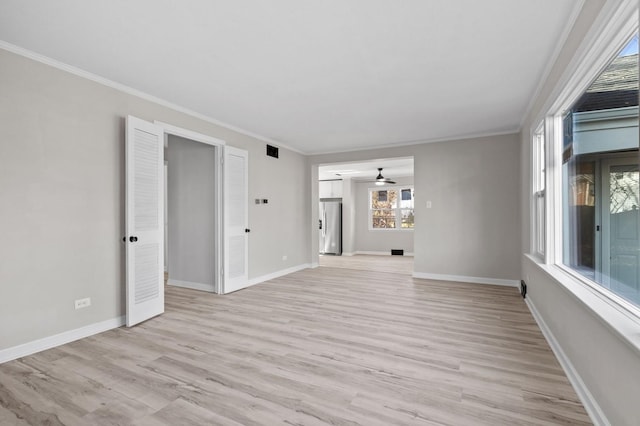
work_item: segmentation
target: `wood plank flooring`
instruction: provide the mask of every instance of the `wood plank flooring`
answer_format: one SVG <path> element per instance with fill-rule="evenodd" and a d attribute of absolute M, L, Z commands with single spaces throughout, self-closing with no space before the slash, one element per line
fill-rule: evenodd
<path fill-rule="evenodd" d="M 322 266 L 370 271 L 386 272 L 411 275 L 414 267 L 413 257 L 408 256 L 363 255 L 347 256 L 321 255 L 319 259 L 319 265 Z"/>
<path fill-rule="evenodd" d="M 331 267 L 321 267 L 302 271 L 225 296 L 172 287 L 166 289 L 166 313 L 133 328 L 121 328 L 0 365 L 0 425 L 453 425 L 591 425 L 580 402 L 516 290 L 511 288 L 412 279 L 409 275 Z"/>

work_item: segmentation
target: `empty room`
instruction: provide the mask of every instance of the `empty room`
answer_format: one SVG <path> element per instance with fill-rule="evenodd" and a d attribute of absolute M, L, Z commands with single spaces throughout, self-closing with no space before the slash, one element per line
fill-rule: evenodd
<path fill-rule="evenodd" d="M 0 425 L 640 425 L 640 138 L 638 130 L 638 48 L 639 6 L 637 0 L 496 0 L 160 1 L 0 0 L 0 299 Z"/>

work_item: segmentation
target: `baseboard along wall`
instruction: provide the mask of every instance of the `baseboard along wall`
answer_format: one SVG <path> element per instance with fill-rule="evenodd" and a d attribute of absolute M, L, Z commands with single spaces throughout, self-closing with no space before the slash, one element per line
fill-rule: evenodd
<path fill-rule="evenodd" d="M 0 350 L 0 364 L 9 361 L 39 352 L 97 334 L 125 325 L 125 316 L 122 316 L 89 325 L 50 336 L 6 349 Z"/>
<path fill-rule="evenodd" d="M 513 280 L 493 278 L 477 277 L 453 275 L 413 272 L 413 278 L 447 281 L 464 282 L 469 283 L 495 285 L 506 286 L 519 288 L 520 284 L 520 280 Z"/>

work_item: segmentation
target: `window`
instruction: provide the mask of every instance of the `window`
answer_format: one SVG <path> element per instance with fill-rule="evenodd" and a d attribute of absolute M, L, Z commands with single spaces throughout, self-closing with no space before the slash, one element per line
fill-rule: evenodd
<path fill-rule="evenodd" d="M 413 187 L 374 189 L 369 189 L 369 229 L 414 229 L 414 192 Z"/>
<path fill-rule="evenodd" d="M 544 123 L 540 123 L 533 135 L 533 203 L 533 233 L 532 237 L 534 254 L 544 257 L 546 240 L 545 235 L 546 231 L 545 220 L 545 210 L 546 206 L 545 195 L 545 166 L 546 168 L 545 152 Z"/>
<path fill-rule="evenodd" d="M 561 175 L 562 249 L 559 259 L 563 265 L 610 293 L 640 307 L 640 229 L 638 107 L 638 38 L 637 33 L 571 106 L 556 118 L 562 129 L 561 150 L 558 161 Z"/>

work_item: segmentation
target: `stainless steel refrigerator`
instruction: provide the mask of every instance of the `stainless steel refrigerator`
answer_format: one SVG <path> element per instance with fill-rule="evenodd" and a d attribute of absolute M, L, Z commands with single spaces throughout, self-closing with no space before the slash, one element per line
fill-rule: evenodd
<path fill-rule="evenodd" d="M 342 203 L 337 201 L 320 202 L 319 219 L 319 254 L 325 254 L 342 255 Z"/>

